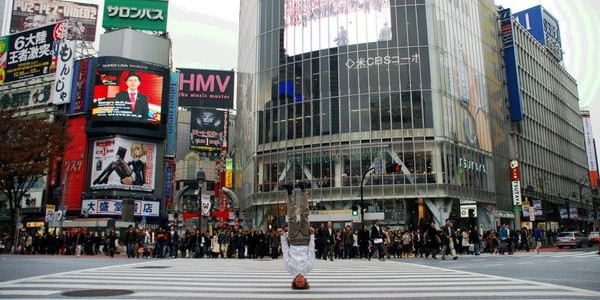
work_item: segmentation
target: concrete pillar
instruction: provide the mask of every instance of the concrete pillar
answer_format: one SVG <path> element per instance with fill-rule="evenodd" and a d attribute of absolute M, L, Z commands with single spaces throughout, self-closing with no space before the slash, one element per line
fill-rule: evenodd
<path fill-rule="evenodd" d="M 434 221 L 438 226 L 442 226 L 448 218 L 450 214 L 453 201 L 452 199 L 444 198 L 438 198 L 432 199 L 426 198 L 425 202 L 432 214 Z"/>
<path fill-rule="evenodd" d="M 339 160 L 334 162 L 334 187 L 341 187 L 342 185 L 342 169 L 343 171 L 342 159 Z"/>

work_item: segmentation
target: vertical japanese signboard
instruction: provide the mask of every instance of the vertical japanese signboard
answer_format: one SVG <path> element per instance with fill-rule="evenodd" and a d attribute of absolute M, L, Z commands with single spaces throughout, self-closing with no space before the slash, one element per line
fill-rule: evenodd
<path fill-rule="evenodd" d="M 523 121 L 523 107 L 520 89 L 520 85 L 517 68 L 518 62 L 514 47 L 513 24 L 512 14 L 510 9 L 505 9 L 500 11 L 499 10 L 501 38 L 504 53 L 504 57 L 506 69 L 506 75 L 509 100 L 509 106 L 511 121 Z"/>
<path fill-rule="evenodd" d="M 62 104 L 69 103 L 71 99 L 73 77 L 74 71 L 75 41 L 63 40 L 58 44 L 57 61 L 57 69 L 54 88 L 53 88 L 51 97 L 52 103 L 57 105 Z"/>
<path fill-rule="evenodd" d="M 592 190 L 599 190 L 598 174 L 598 170 L 595 149 L 594 144 L 594 140 L 592 130 L 592 126 L 589 111 L 583 111 L 582 114 L 584 129 L 584 136 L 588 166 L 589 178 L 590 186 Z"/>
<path fill-rule="evenodd" d="M 521 193 L 520 180 L 520 168 L 519 164 L 517 160 L 512 160 L 510 163 L 510 170 L 511 182 L 513 201 L 513 205 L 518 206 L 522 205 Z"/>

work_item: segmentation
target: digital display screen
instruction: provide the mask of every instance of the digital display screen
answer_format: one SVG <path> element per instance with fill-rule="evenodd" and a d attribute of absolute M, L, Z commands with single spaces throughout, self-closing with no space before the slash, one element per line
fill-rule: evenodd
<path fill-rule="evenodd" d="M 298 0 L 286 0 L 284 8 L 285 27 L 284 34 L 286 54 L 291 56 L 308 52 L 331 48 L 364 43 L 392 40 L 391 15 L 389 0 L 340 0 L 320 1 Z"/>

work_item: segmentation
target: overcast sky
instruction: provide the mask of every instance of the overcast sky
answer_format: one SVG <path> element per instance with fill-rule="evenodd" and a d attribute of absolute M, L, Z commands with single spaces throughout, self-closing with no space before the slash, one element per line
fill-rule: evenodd
<path fill-rule="evenodd" d="M 239 0 L 169 0 L 168 30 L 173 42 L 173 55 L 174 67 L 225 69 L 235 69 L 237 64 L 237 50 L 239 7 Z M 511 8 L 514 13 L 541 4 L 559 20 L 561 33 L 565 67 L 578 82 L 580 102 L 581 108 L 588 107 L 592 115 L 594 136 L 600 140 L 600 81 L 599 77 L 600 71 L 600 0 L 495 0 L 496 4 Z M 102 4 L 102 0 L 88 0 L 83 2 Z M 100 29 L 98 34 L 104 30 Z"/>

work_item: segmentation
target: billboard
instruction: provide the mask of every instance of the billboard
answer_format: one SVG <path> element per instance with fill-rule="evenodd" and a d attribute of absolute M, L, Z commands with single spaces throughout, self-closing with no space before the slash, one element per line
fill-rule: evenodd
<path fill-rule="evenodd" d="M 313 51 L 356 44 L 392 40 L 390 0 L 366 0 L 362 1 L 344 0 L 318 1 L 292 0 L 286 0 L 284 6 L 284 18 L 285 22 L 284 35 L 284 43 L 287 55 L 292 56 Z"/>
<path fill-rule="evenodd" d="M 53 49 L 55 42 L 62 39 L 65 35 L 67 28 L 66 21 L 61 23 L 50 25 L 0 38 L 0 84 L 8 83 L 15 81 L 54 73 L 56 66 L 53 62 L 54 53 Z"/>
<path fill-rule="evenodd" d="M 159 31 L 166 31 L 168 8 L 168 1 L 156 0 L 104 0 L 103 28 L 128 28 L 144 30 Z"/>
<path fill-rule="evenodd" d="M 81 113 L 85 112 L 86 98 L 88 94 L 87 83 L 91 81 L 92 69 L 94 62 L 94 58 L 85 58 L 74 63 L 74 69 L 73 88 L 71 98 L 72 102 L 69 108 L 69 113 L 73 114 L 76 113 Z"/>
<path fill-rule="evenodd" d="M 198 107 L 207 107 L 216 108 L 233 109 L 234 81 L 234 71 L 207 70 L 197 69 L 178 69 L 179 73 L 179 92 L 178 96 L 179 106 Z"/>
<path fill-rule="evenodd" d="M 562 46 L 559 23 L 553 16 L 540 5 L 539 5 L 514 14 L 515 20 L 519 22 L 524 28 L 528 30 L 530 34 L 544 46 L 558 61 L 562 61 Z"/>
<path fill-rule="evenodd" d="M 191 112 L 190 128 L 191 132 L 190 137 L 190 149 L 205 151 L 220 151 L 222 147 L 226 147 L 228 113 L 225 111 L 220 111 L 215 109 L 203 108 L 193 108 Z"/>
<path fill-rule="evenodd" d="M 594 139 L 592 131 L 592 126 L 589 111 L 583 111 L 582 114 L 583 121 L 584 137 L 588 166 L 589 178 L 590 186 L 592 190 L 599 190 L 598 173 L 598 169 L 595 150 L 594 143 Z"/>
<path fill-rule="evenodd" d="M 517 160 L 512 160 L 510 163 L 510 168 L 511 186 L 513 201 L 513 205 L 518 206 L 518 205 L 522 205 L 521 188 L 520 183 L 520 168 L 519 164 Z"/>
<path fill-rule="evenodd" d="M 85 131 L 85 116 L 78 116 L 80 117 L 69 118 L 66 131 L 70 139 L 64 150 L 61 177 L 62 175 L 62 195 L 64 202 L 69 210 L 79 210 L 81 203 L 81 195 L 84 190 L 86 169 L 85 165 L 87 154 L 87 137 Z"/>
<path fill-rule="evenodd" d="M 155 187 L 155 177 L 157 146 L 155 143 L 151 143 L 127 139 L 118 137 L 93 141 L 90 184 L 92 190 L 115 189 L 148 192 L 152 192 Z"/>
<path fill-rule="evenodd" d="M 169 104 L 167 124 L 167 129 L 166 148 L 165 157 L 175 157 L 176 153 L 177 127 L 177 116 L 178 112 L 177 108 L 178 104 L 178 88 L 179 72 L 172 72 L 170 76 L 171 76 L 169 92 Z"/>
<path fill-rule="evenodd" d="M 73 29 L 69 38 L 88 41 L 92 42 L 95 41 L 96 27 L 98 12 L 98 5 L 94 4 L 87 4 L 55 0 L 14 0 L 12 10 L 10 26 L 10 34 L 33 29 L 65 20 L 69 20 Z"/>
<path fill-rule="evenodd" d="M 499 15 L 501 30 L 501 38 L 504 51 L 504 58 L 506 69 L 506 75 L 509 100 L 509 108 L 511 121 L 516 122 L 523 120 L 523 103 L 520 91 L 520 85 L 517 67 L 518 66 L 518 62 L 514 47 L 513 26 L 512 14 L 510 9 L 504 9 L 499 11 Z"/>
<path fill-rule="evenodd" d="M 57 52 L 57 69 L 54 87 L 51 97 L 52 99 L 52 103 L 57 105 L 69 103 L 71 101 L 72 85 L 74 70 L 75 42 L 70 40 L 63 40 L 58 43 Z"/>
<path fill-rule="evenodd" d="M 81 202 L 81 215 L 96 216 L 121 216 L 123 205 L 121 199 L 83 199 Z M 134 217 L 160 217 L 160 201 L 134 200 Z"/>
<path fill-rule="evenodd" d="M 118 57 L 99 57 L 97 64 L 93 88 L 92 101 L 88 101 L 90 108 L 90 117 L 92 121 L 109 122 L 114 126 L 115 122 L 135 123 L 157 125 L 161 123 L 164 109 L 167 103 L 164 99 L 168 99 L 169 79 L 169 70 L 163 67 Z"/>
<path fill-rule="evenodd" d="M 50 102 L 50 96 L 52 89 L 53 82 L 46 82 L 41 84 L 26 86 L 22 88 L 9 89 L 0 92 L 0 108 L 22 108 L 39 105 L 44 105 Z"/>

